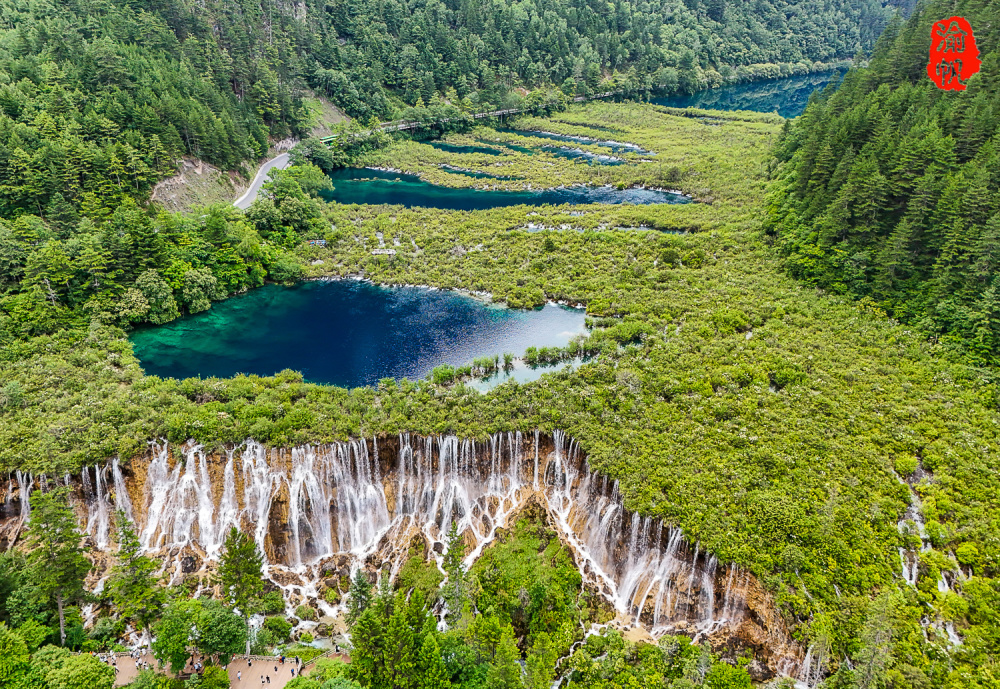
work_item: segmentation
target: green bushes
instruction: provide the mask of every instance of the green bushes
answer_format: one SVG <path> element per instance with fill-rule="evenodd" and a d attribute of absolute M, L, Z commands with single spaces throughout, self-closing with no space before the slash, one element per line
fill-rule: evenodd
<path fill-rule="evenodd" d="M 993 380 L 871 310 L 807 289 L 788 277 L 758 231 L 765 149 L 779 128 L 762 115 L 711 127 L 644 106 L 602 104 L 563 113 L 550 125 L 585 134 L 587 124 L 618 128 L 622 137 L 672 157 L 676 154 L 717 202 L 676 207 L 584 207 L 508 208 L 477 212 L 338 206 L 323 208 L 324 222 L 339 228 L 328 247 L 298 247 L 296 255 L 325 261 L 320 267 L 303 260 L 307 278 L 358 274 L 382 283 L 452 285 L 506 295 L 536 296 L 586 304 L 594 330 L 558 355 L 588 357 L 573 373 L 551 373 L 532 383 L 502 386 L 483 396 L 462 384 L 454 366 L 428 381 L 400 381 L 352 390 L 306 384 L 298 373 L 175 381 L 143 376 L 123 332 L 113 325 L 74 329 L 0 345 L 0 382 L 17 385 L 15 401 L 0 408 L 0 465 L 53 475 L 145 452 L 144 438 L 196 439 L 211 450 L 252 437 L 273 443 L 324 442 L 403 431 L 480 438 L 495 432 L 561 429 L 578 439 L 591 467 L 617 478 L 628 505 L 682 529 L 722 562 L 739 564 L 764 580 L 789 620 L 832 616 L 837 657 L 857 658 L 868 598 L 877 589 L 901 587 L 898 522 L 909 504 L 908 489 L 896 480 L 917 456 L 929 475 L 918 486 L 930 535 L 942 554 L 954 552 L 958 562 L 921 564 L 918 586 L 899 603 L 899 645 L 889 652 L 903 664 L 924 667 L 934 686 L 947 686 L 947 672 L 976 672 L 996 635 L 992 599 L 1000 558 L 993 515 L 1000 509 L 1000 489 L 989 458 L 1000 454 L 997 415 L 986 394 Z M 960 655 L 940 656 L 941 637 L 924 643 L 918 620 L 948 614 L 966 641 Z M 405 261 L 367 264 L 363 239 L 371 245 L 390 220 Z M 975 575 L 955 587 L 969 609 L 937 595 L 937 574 L 959 565 Z M 670 246 L 682 255 L 699 247 L 706 253 L 702 267 L 653 265 Z M 540 234 L 519 231 L 528 222 L 584 229 L 550 233 L 557 251 L 546 252 Z M 611 228 L 644 226 L 702 228 L 689 237 Z M 646 174 L 641 165 L 622 165 L 636 183 Z M 461 639 L 448 648 L 459 658 L 469 644 Z M 572 171 L 587 176 L 603 182 L 603 170 Z M 750 339 L 736 329 L 745 321 L 754 328 Z M 635 659 L 638 653 L 622 649 L 619 659 Z M 284 612 L 279 597 L 269 615 Z M 482 250 L 453 253 L 455 245 Z"/>
<path fill-rule="evenodd" d="M 539 634 L 544 633 L 558 640 L 557 645 L 594 611 L 582 604 L 581 575 L 555 533 L 539 522 L 523 517 L 509 533 L 503 534 L 497 543 L 486 549 L 468 573 L 477 583 L 476 608 L 482 610 L 492 610 L 502 624 L 512 624 L 515 635 L 529 645 L 535 642 Z"/>
<path fill-rule="evenodd" d="M 277 642 L 283 642 L 288 640 L 291 631 L 293 627 L 292 623 L 283 617 L 277 616 L 270 616 L 264 619 L 263 628 L 271 632 L 274 636 Z"/>
<path fill-rule="evenodd" d="M 430 378 L 435 384 L 440 385 L 451 383 L 455 378 L 457 373 L 455 367 L 445 364 L 433 368 Z"/>
<path fill-rule="evenodd" d="M 314 608 L 308 605 L 303 604 L 295 608 L 295 616 L 302 620 L 313 621 L 316 619 L 316 612 Z"/>
<path fill-rule="evenodd" d="M 267 615 L 276 615 L 284 612 L 285 608 L 285 602 L 280 590 L 273 590 L 268 592 L 263 596 L 261 604 L 261 612 Z"/>
<path fill-rule="evenodd" d="M 410 552 L 411 554 L 398 573 L 394 586 L 404 591 L 418 591 L 429 604 L 433 604 L 438 596 L 438 590 L 444 577 L 434 560 L 426 560 L 421 553 Z"/>

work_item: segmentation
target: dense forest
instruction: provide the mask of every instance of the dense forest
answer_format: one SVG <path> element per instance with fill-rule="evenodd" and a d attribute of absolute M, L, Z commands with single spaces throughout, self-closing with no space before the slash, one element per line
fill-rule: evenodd
<path fill-rule="evenodd" d="M 448 536 L 443 570 L 414 553 L 392 583 L 361 570 L 325 591 L 329 603 L 346 599 L 346 619 L 352 634 L 351 662 L 323 658 L 284 686 L 297 689 L 550 689 L 557 674 L 567 675 L 567 689 L 649 688 L 685 689 L 751 689 L 746 656 L 737 664 L 723 662 L 708 646 L 681 635 L 666 635 L 656 644 L 631 645 L 613 628 L 581 640 L 579 626 L 607 619 L 609 613 L 582 584 L 582 578 L 566 548 L 535 514 L 523 517 L 469 569 L 462 562 L 464 547 L 454 525 Z M 226 666 L 247 648 L 254 654 L 278 653 L 289 660 L 310 660 L 321 654 L 309 633 L 292 632 L 294 624 L 316 618 L 316 607 L 306 602 L 288 611 L 280 591 L 261 577 L 261 556 L 252 540 L 234 528 L 228 535 L 218 569 L 223 599 L 194 595 L 190 585 L 164 586 L 157 575 L 158 563 L 141 552 L 133 524 L 120 513 L 116 518 L 121 546 L 105 592 L 89 597 L 82 585 L 90 567 L 78 544 L 80 533 L 68 525 L 74 518 L 61 489 L 40 497 L 28 536 L 32 545 L 43 546 L 25 558 L 18 550 L 0 554 L 0 679 L 6 689 L 112 689 L 117 672 L 101 653 L 125 650 L 117 641 L 127 627 L 152 633 L 151 657 L 160 669 L 142 668 L 127 685 L 130 689 L 229 689 Z M 85 630 L 79 604 L 86 599 L 118 614 L 102 616 Z M 178 673 L 197 657 L 207 662 L 204 668 L 185 679 L 170 677 L 162 670 Z M 430 609 L 446 601 L 448 629 L 442 630 Z M 247 623 L 251 613 L 263 617 L 259 626 Z M 50 601 L 59 595 L 59 621 Z M 120 657 L 118 670 L 133 660 Z M 72 654 L 69 647 L 91 653 Z"/>
<path fill-rule="evenodd" d="M 906 24 L 893 23 L 878 45 L 868 68 L 850 72 L 839 89 L 819 96 L 800 119 L 789 125 L 777 150 L 783 164 L 770 208 L 770 226 L 792 274 L 835 292 L 866 300 L 897 318 L 987 364 L 997 364 L 1000 347 L 1000 300 L 997 269 L 1000 258 L 1000 95 L 999 9 L 994 2 L 926 2 Z M 967 91 L 942 91 L 927 76 L 928 48 L 932 22 L 957 14 L 970 20 L 983 61 L 981 72 L 969 79 Z"/>
<path fill-rule="evenodd" d="M 634 92 L 653 89 L 691 91 L 723 83 L 807 71 L 819 64 L 848 58 L 870 47 L 890 14 L 877 0 L 854 0 L 814 5 L 809 2 L 757 2 L 753 8 L 722 1 L 617 6 L 613 14 L 584 3 L 419 5 L 391 2 L 315 4 L 215 2 L 192 4 L 178 0 L 163 2 L 3 2 L 0 11 L 0 311 L 16 321 L 34 320 L 34 326 L 0 326 L 0 339 L 50 332 L 75 318 L 86 318 L 82 305 L 127 304 L 139 289 L 148 298 L 165 287 L 143 272 L 156 267 L 190 312 L 202 309 L 205 295 L 223 296 L 266 280 L 291 277 L 281 251 L 295 243 L 294 234 L 254 236 L 238 223 L 221 233 L 222 219 L 153 218 L 143 209 L 153 185 L 173 172 L 176 159 L 187 154 L 230 170 L 262 156 L 274 139 L 305 134 L 311 125 L 300 96 L 310 86 L 358 118 L 389 118 L 408 111 L 407 105 L 478 109 L 522 98 L 517 88 L 558 86 L 570 94 L 611 86 Z M 282 204 L 284 217 L 271 220 L 301 232 L 312 219 L 292 201 Z M 122 315 L 123 321 L 164 320 L 155 308 L 147 315 Z M 165 250 L 179 241 L 185 248 L 177 252 Z"/>
<path fill-rule="evenodd" d="M 996 380 L 976 363 L 993 362 L 1000 327 L 993 303 L 999 172 L 995 149 L 996 12 L 987 1 L 929 2 L 912 20 L 888 22 L 891 8 L 873 0 L 815 2 L 694 0 L 642 3 L 526 2 L 127 2 L 0 2 L 0 467 L 50 478 L 33 494 L 22 546 L 0 554 L 0 685 L 25 689 L 106 689 L 114 672 L 85 651 L 118 651 L 131 630 L 151 632 L 161 671 L 141 672 L 132 689 L 216 689 L 230 684 L 214 663 L 182 683 L 162 674 L 201 653 L 223 663 L 245 649 L 310 657 L 318 652 L 292 625 L 317 615 L 311 600 L 291 607 L 261 574 L 261 555 L 242 533 L 230 534 L 215 579 L 168 585 L 121 513 L 106 585 L 97 592 L 66 491 L 50 481 L 112 458 L 139 462 L 151 437 L 229 449 L 251 437 L 271 447 L 407 432 L 482 438 L 499 430 L 562 429 L 579 440 L 593 468 L 617 479 L 628 508 L 679 527 L 691 542 L 757 577 L 810 659 L 805 683 L 835 689 L 987 689 L 1000 678 L 1000 491 L 991 462 L 999 450 Z M 363 576 L 322 588 L 326 602 L 345 602 L 355 641 L 351 664 L 319 663 L 294 689 L 542 689 L 560 675 L 565 688 L 747 689 L 754 648 L 713 649 L 682 636 L 635 644 L 613 629 L 584 638 L 583 630 L 608 616 L 546 524 L 525 519 L 506 532 L 466 571 L 454 533 L 441 564 L 414 553 L 392 582 Z M 126 334 L 136 323 L 161 324 L 268 281 L 348 277 L 478 291 L 519 308 L 559 299 L 587 304 L 588 333 L 565 348 L 525 351 L 527 364 L 587 356 L 585 365 L 481 394 L 466 384 L 478 366 L 440 367 L 429 378 L 351 390 L 308 383 L 300 373 L 177 380 L 144 375 Z M 246 212 L 220 205 L 189 215 L 163 213 L 147 204 L 150 189 L 186 154 L 232 169 L 262 156 L 276 138 L 305 136 L 312 123 L 301 98 L 310 90 L 326 96 L 362 123 L 443 108 L 462 111 L 612 88 L 640 96 L 813 70 L 868 50 L 888 24 L 867 68 L 850 71 L 842 88 L 817 98 L 801 120 L 787 124 L 775 115 L 674 110 L 645 104 L 593 103 L 520 120 L 519 126 L 631 142 L 656 156 L 630 154 L 614 169 L 572 163 L 514 133 L 481 129 L 448 138 L 453 149 L 486 145 L 503 153 L 446 153 L 419 142 L 376 137 L 348 152 L 309 141 Z M 468 212 L 322 203 L 336 156 L 399 167 L 446 184 L 445 161 L 482 174 L 502 159 L 515 184 L 600 184 L 680 187 L 700 202 L 674 206 L 514 207 Z M 959 11 L 972 20 L 986 61 L 966 93 L 938 93 L 924 72 L 929 22 Z M 370 251 L 386 237 L 400 240 L 392 257 Z M 764 217 L 769 173 L 777 178 Z"/>
<path fill-rule="evenodd" d="M 308 114 L 300 98 L 309 86 L 355 117 L 390 119 L 410 105 L 430 105 L 444 98 L 457 106 L 480 109 L 520 98 L 519 88 L 553 85 L 580 94 L 609 82 L 626 91 L 693 91 L 726 82 L 783 75 L 850 58 L 870 48 L 890 15 L 878 0 L 842 0 L 826 3 L 775 1 L 752 4 L 669 0 L 636 6 L 577 3 L 497 3 L 307 2 L 92 2 L 80 1 L 0 4 L 0 166 L 5 182 L 0 188 L 0 219 L 32 214 L 57 223 L 70 221 L 73 208 L 98 223 L 127 195 L 144 201 L 152 184 L 172 171 L 175 159 L 186 153 L 228 170 L 261 156 L 272 140 L 308 130 Z"/>
<path fill-rule="evenodd" d="M 830 687 L 985 688 L 997 670 L 1000 546 L 996 539 L 1000 489 L 988 463 L 1000 448 L 993 381 L 867 305 L 820 293 L 787 276 L 760 232 L 769 156 L 783 125 L 776 115 L 672 110 L 649 105 L 596 103 L 522 123 L 568 134 L 615 137 L 657 153 L 653 162 L 619 165 L 612 174 L 623 184 L 662 184 L 665 178 L 711 202 L 649 206 L 524 206 L 465 212 L 405 207 L 316 204 L 309 166 L 284 172 L 244 216 L 206 213 L 173 239 L 168 252 L 187 251 L 208 227 L 269 233 L 266 241 L 296 241 L 285 255 L 308 277 L 363 276 L 381 284 L 421 284 L 490 292 L 511 304 L 532 305 L 549 298 L 586 302 L 592 325 L 587 338 L 545 358 L 589 354 L 588 364 L 525 385 L 505 384 L 484 395 L 464 384 L 473 370 L 439 371 L 424 381 L 384 380 L 376 387 L 351 389 L 309 384 L 300 373 L 177 380 L 145 376 L 116 317 L 118 306 L 27 339 L 11 339 L 0 352 L 0 463 L 58 477 L 114 456 L 140 458 L 150 437 L 229 448 L 251 436 L 273 448 L 400 431 L 481 438 L 496 431 L 561 428 L 581 441 L 591 467 L 618 478 L 628 506 L 677 526 L 722 562 L 739 564 L 761 579 L 804 647 L 813 646 L 813 669 Z M 610 634 L 576 647 L 579 686 L 606 686 L 627 669 L 635 687 L 666 676 L 673 686 L 746 686 L 743 674 L 727 685 L 711 673 L 712 655 L 687 645 L 680 667 L 672 660 L 683 644 L 628 644 Z M 437 153 L 430 145 L 405 140 L 374 154 L 406 169 L 423 170 Z M 51 593 L 26 589 L 5 604 L 10 609 L 32 592 L 40 636 L 58 641 L 57 602 Z M 84 648 L 113 648 L 120 614 L 105 602 L 100 632 L 73 631 L 73 642 Z M 303 236 L 323 238 L 327 246 L 311 246 L 280 228 L 284 203 L 322 218 Z M 545 152 L 506 155 L 519 176 L 542 185 L 550 176 Z M 185 304 L 183 287 L 151 291 L 144 307 L 169 316 Z M 481 654 L 467 686 L 487 680 L 494 656 Z M 572 182 L 605 173 L 582 163 L 562 170 Z M 381 236 L 401 242 L 395 257 L 371 255 Z M 902 581 L 900 550 L 917 564 L 915 586 Z M 447 138 L 456 146 L 478 137 L 511 135 L 483 130 Z M 472 632 L 434 641 L 476 647 Z M 398 586 L 428 590 L 419 570 Z M 517 634 L 520 661 L 530 661 L 523 628 Z M 462 167 L 490 164 L 470 153 L 461 155 Z M 374 610 L 390 621 L 396 609 L 388 601 Z M 906 514 L 911 506 L 922 515 L 923 529 Z M 949 643 L 948 629 L 961 636 L 962 646 Z M 529 221 L 554 229 L 526 231 Z"/>

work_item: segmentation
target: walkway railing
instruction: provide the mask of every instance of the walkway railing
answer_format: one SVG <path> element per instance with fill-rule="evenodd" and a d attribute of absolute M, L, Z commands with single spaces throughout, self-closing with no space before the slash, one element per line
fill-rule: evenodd
<path fill-rule="evenodd" d="M 349 663 L 350 661 L 350 655 L 347 651 L 342 649 L 338 651 L 333 649 L 330 649 L 323 653 L 316 656 L 303 664 L 302 671 L 304 671 L 314 665 L 319 659 L 328 658 L 339 658 Z"/>
<path fill-rule="evenodd" d="M 384 132 L 404 131 L 450 122 L 452 118 L 443 118 L 429 122 L 413 121 L 392 121 L 380 123 L 377 128 Z M 508 116 L 526 112 L 527 108 L 510 108 L 470 114 L 466 116 L 477 119 Z M 572 103 L 605 98 L 623 93 L 621 90 L 605 92 L 588 96 L 577 96 L 573 98 Z M 329 143 L 336 139 L 338 134 L 320 138 L 324 142 Z M 370 132 L 357 132 L 354 136 L 368 136 Z"/>

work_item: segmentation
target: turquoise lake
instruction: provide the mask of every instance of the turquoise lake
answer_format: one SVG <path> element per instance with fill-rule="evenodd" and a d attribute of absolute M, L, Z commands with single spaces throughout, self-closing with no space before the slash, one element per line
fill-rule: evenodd
<path fill-rule="evenodd" d="M 651 104 L 682 108 L 690 107 L 721 110 L 746 110 L 760 112 L 775 112 L 785 118 L 793 118 L 802 114 L 812 93 L 840 80 L 846 72 L 840 70 L 729 86 L 704 91 L 688 96 L 674 96 L 652 99 Z"/>
<path fill-rule="evenodd" d="M 269 285 L 215 304 L 207 311 L 161 326 L 138 329 L 130 338 L 146 373 L 166 377 L 227 377 L 240 373 L 271 375 L 286 368 L 301 371 L 308 381 L 350 387 L 374 385 L 383 377 L 421 379 L 439 364 L 467 365 L 476 357 L 512 353 L 520 357 L 527 347 L 565 346 L 573 336 L 586 333 L 584 312 L 552 305 L 524 312 L 491 305 L 458 293 L 420 288 L 385 288 L 358 281 L 309 282 L 292 287 Z M 455 189 L 430 184 L 410 175 L 366 169 L 342 169 L 333 175 L 335 190 L 326 196 L 329 201 L 470 210 L 525 204 L 619 204 L 689 203 L 688 197 L 663 191 L 593 187 L 516 192 Z M 787 118 L 800 115 L 811 93 L 839 77 L 841 73 L 828 73 L 723 88 L 691 96 L 660 99 L 654 103 L 679 107 L 776 111 Z M 531 381 L 552 368 L 528 368 L 519 362 L 514 370 L 474 384 L 484 390 L 507 380 Z M 571 148 L 579 139 L 535 132 L 517 132 L 539 139 L 539 148 L 504 146 L 532 152 L 561 143 Z M 499 144 L 483 141 L 484 146 L 461 147 L 432 142 L 445 151 L 498 153 Z M 615 140 L 613 129 L 607 129 L 606 141 L 587 141 L 610 149 L 609 153 L 636 149 Z M 567 156 L 577 152 L 549 147 Z"/>
<path fill-rule="evenodd" d="M 349 387 L 375 385 L 383 377 L 421 379 L 439 364 L 467 365 L 476 357 L 512 353 L 521 356 L 527 347 L 565 346 L 573 336 L 586 333 L 584 311 L 552 305 L 533 310 L 516 310 L 489 304 L 460 293 L 412 287 L 386 288 L 359 281 L 307 282 L 293 287 L 269 285 L 212 305 L 210 310 L 160 326 L 140 329 L 131 335 L 134 350 L 147 374 L 182 379 L 188 377 L 228 377 L 240 373 L 271 375 L 286 368 L 301 371 L 307 381 Z M 543 370 L 520 367 L 509 376 L 501 376 L 492 382 L 538 378 Z"/>

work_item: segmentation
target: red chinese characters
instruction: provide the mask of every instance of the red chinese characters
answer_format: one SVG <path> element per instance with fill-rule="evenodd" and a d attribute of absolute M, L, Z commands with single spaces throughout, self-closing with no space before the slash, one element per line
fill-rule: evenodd
<path fill-rule="evenodd" d="M 930 58 L 927 69 L 928 75 L 940 89 L 961 91 L 967 88 L 967 80 L 980 70 L 981 62 L 971 26 L 965 18 L 955 16 L 934 23 L 931 30 Z"/>

